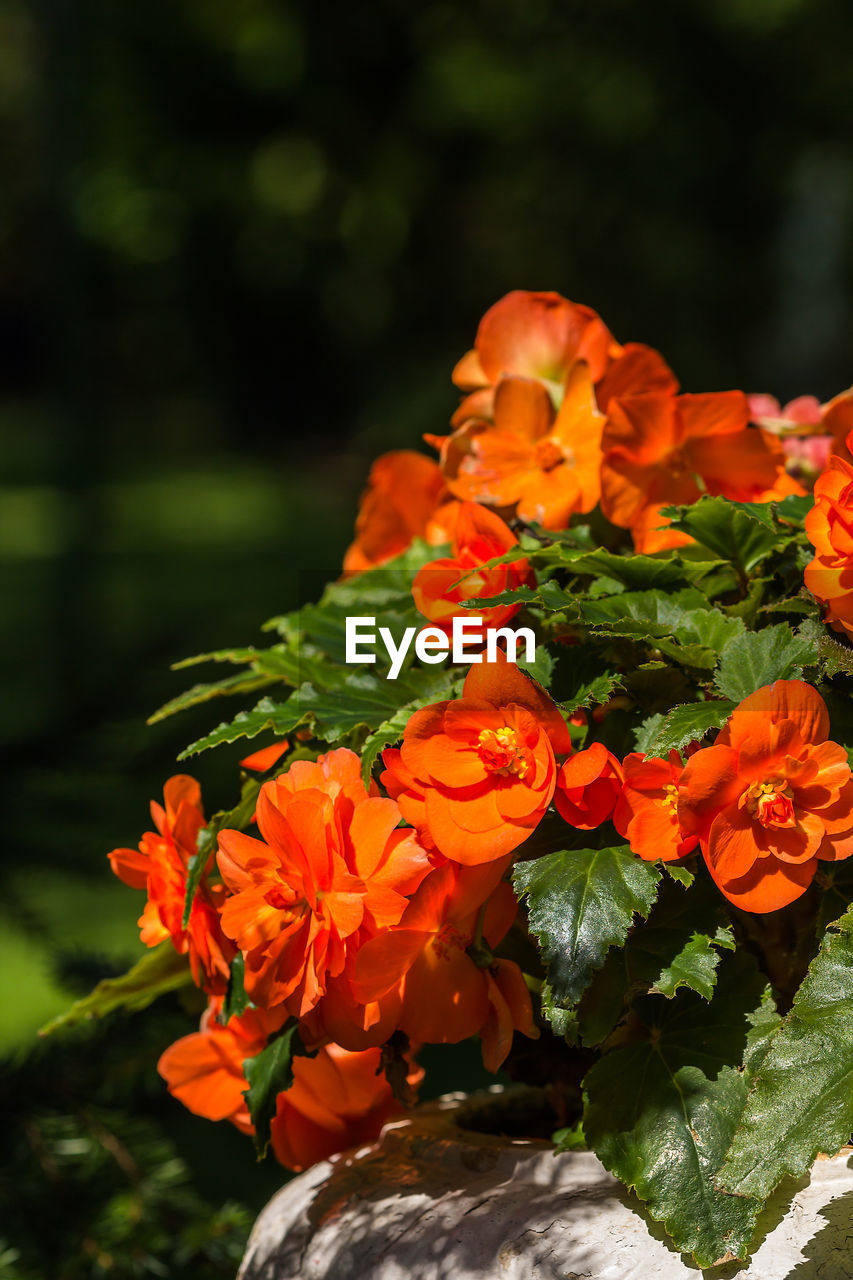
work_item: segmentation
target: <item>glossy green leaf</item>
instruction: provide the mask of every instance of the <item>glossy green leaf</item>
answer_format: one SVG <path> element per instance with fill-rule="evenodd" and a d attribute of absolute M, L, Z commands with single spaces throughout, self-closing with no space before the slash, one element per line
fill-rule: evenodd
<path fill-rule="evenodd" d="M 694 932 L 689 940 L 668 966 L 663 970 L 650 990 L 671 999 L 681 987 L 688 987 L 707 1000 L 711 999 L 716 979 L 716 972 L 720 957 L 720 949 L 734 950 L 735 942 L 730 926 L 720 926 L 712 936 L 705 933 Z"/>
<path fill-rule="evenodd" d="M 622 943 L 637 914 L 647 916 L 655 899 L 660 873 L 657 867 L 634 856 L 626 845 L 602 849 L 563 850 L 515 866 L 513 878 L 517 894 L 526 898 L 531 932 L 538 938 L 555 1001 L 567 1007 L 578 1001 L 596 969 L 600 968 L 611 945 Z"/>
<path fill-rule="evenodd" d="M 429 667 L 409 670 L 393 681 L 374 674 L 344 669 L 334 688 L 319 688 L 307 683 L 292 692 L 286 701 L 278 703 L 269 698 L 262 699 L 253 711 L 240 713 L 188 747 L 178 759 L 183 759 L 211 748 L 243 738 L 253 738 L 265 730 L 271 730 L 278 736 L 285 736 L 303 724 L 311 724 L 313 734 L 324 743 L 335 744 L 346 738 L 378 731 L 392 718 L 398 717 L 402 705 L 424 705 L 447 696 L 460 676 L 458 669 Z"/>
<path fill-rule="evenodd" d="M 734 709 L 735 702 L 722 700 L 688 703 L 675 707 L 664 715 L 659 713 L 645 721 L 636 734 L 636 749 L 649 755 L 665 758 L 670 750 L 679 750 L 691 742 L 701 740 L 709 731 L 720 729 Z"/>
<path fill-rule="evenodd" d="M 831 927 L 765 1057 L 717 1181 L 720 1186 L 736 1194 L 766 1197 L 786 1174 L 797 1178 L 808 1170 L 818 1153 L 833 1155 L 850 1140 L 853 1125 L 853 909 Z"/>
<path fill-rule="evenodd" d="M 685 532 L 716 555 L 732 563 L 745 572 L 749 572 L 778 547 L 784 541 L 776 528 L 771 513 L 766 506 L 734 503 L 724 498 L 705 495 L 692 505 L 664 508 L 662 514 L 671 517 L 671 524 L 674 529 Z"/>
<path fill-rule="evenodd" d="M 239 712 L 233 720 L 222 723 L 209 733 L 189 745 L 177 758 L 182 761 L 203 751 L 226 744 L 230 744 L 243 738 L 250 739 L 267 730 L 271 730 L 278 736 L 282 737 L 291 732 L 305 720 L 307 711 L 299 702 L 292 705 L 290 699 L 282 703 L 267 697 L 261 700 L 253 710 Z"/>

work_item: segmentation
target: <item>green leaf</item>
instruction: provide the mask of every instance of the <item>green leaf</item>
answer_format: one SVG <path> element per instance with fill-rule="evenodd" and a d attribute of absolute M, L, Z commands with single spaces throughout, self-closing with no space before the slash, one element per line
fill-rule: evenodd
<path fill-rule="evenodd" d="M 735 1194 L 766 1197 L 786 1174 L 797 1178 L 809 1169 L 818 1153 L 833 1155 L 851 1139 L 853 1120 L 853 911 L 847 912 L 828 933 L 764 1059 L 717 1183 Z"/>
<path fill-rule="evenodd" d="M 623 942 L 637 914 L 647 916 L 655 899 L 660 873 L 657 867 L 634 856 L 626 845 L 603 849 L 561 850 L 533 861 L 516 863 L 513 876 L 516 893 L 527 898 L 530 929 L 538 937 L 555 1001 L 567 1007 L 577 1002 L 595 972 L 602 965 L 609 947 Z"/>
<path fill-rule="evenodd" d="M 664 871 L 675 881 L 681 885 L 689 888 L 693 883 L 695 879 L 695 875 L 687 867 L 678 863 L 668 862 L 664 864 Z"/>
<path fill-rule="evenodd" d="M 720 926 L 713 935 L 695 932 L 669 966 L 663 969 L 655 984 L 651 987 L 650 991 L 671 999 L 681 987 L 688 987 L 707 1000 L 711 999 L 716 979 L 716 971 L 720 958 L 718 948 L 733 950 L 736 945 L 730 926 Z"/>
<path fill-rule="evenodd" d="M 600 1045 L 606 1039 L 631 1002 L 651 991 L 671 998 L 679 985 L 692 987 L 709 999 L 716 979 L 716 951 L 711 964 L 701 958 L 694 964 L 691 946 L 694 936 L 705 937 L 721 947 L 730 945 L 731 938 L 721 897 L 709 877 L 703 876 L 686 892 L 683 883 L 669 877 L 662 882 L 657 900 L 646 922 L 635 924 L 623 947 L 609 951 L 603 967 L 594 977 L 579 1006 L 579 1031 L 582 1042 L 588 1046 Z M 664 864 L 666 870 L 674 870 L 673 864 Z"/>
<path fill-rule="evenodd" d="M 820 617 L 820 609 L 815 600 L 804 589 L 799 595 L 771 601 L 761 606 L 758 612 L 762 614 L 788 614 L 802 616 L 818 621 Z"/>
<path fill-rule="evenodd" d="M 692 561 L 684 559 L 680 553 L 665 552 L 658 556 L 649 556 L 636 554 L 617 554 L 600 546 L 593 552 L 574 558 L 570 566 L 573 573 L 591 574 L 596 577 L 607 576 L 620 582 L 630 591 L 654 589 L 670 590 L 674 587 L 701 584 L 709 575 L 720 567 L 721 561 Z"/>
<path fill-rule="evenodd" d="M 147 725 L 153 725 L 178 712 L 222 696 L 253 692 L 277 682 L 275 677 L 259 674 L 253 671 L 249 673 L 242 672 L 215 682 L 198 684 L 167 702 L 147 719 Z"/>
<path fill-rule="evenodd" d="M 249 1087 L 244 1094 L 254 1127 L 254 1146 L 259 1159 L 263 1159 L 266 1154 L 270 1140 L 270 1125 L 275 1115 L 278 1095 L 290 1088 L 293 1082 L 293 1061 L 296 1056 L 308 1054 L 298 1033 L 298 1023 L 292 1019 L 255 1057 L 244 1060 L 243 1069 Z"/>
<path fill-rule="evenodd" d="M 814 505 L 814 494 L 802 495 L 789 495 L 774 505 L 777 519 L 787 524 L 803 529 L 805 525 L 805 520 Z"/>
<path fill-rule="evenodd" d="M 769 507 L 763 504 L 738 504 L 723 498 L 704 495 L 695 504 L 663 508 L 662 514 L 671 517 L 671 527 L 686 533 L 718 556 L 734 564 L 744 572 L 749 572 L 784 541 L 776 529 Z"/>
<path fill-rule="evenodd" d="M 544 981 L 539 995 L 541 1016 L 548 1021 L 555 1036 L 562 1038 L 570 1045 L 576 1045 L 578 1041 L 579 1023 L 576 1011 L 566 1008 L 564 1004 L 554 997 L 553 991 L 549 983 Z"/>
<path fill-rule="evenodd" d="M 507 604 L 535 604 L 553 612 L 563 611 L 573 603 L 574 595 L 566 589 L 562 587 L 552 578 L 542 580 L 536 588 L 524 585 L 506 590 L 494 596 L 475 599 L 464 602 L 464 607 L 474 612 L 485 607 Z M 504 557 L 499 557 L 497 564 L 502 561 Z"/>
<path fill-rule="evenodd" d="M 251 647 L 232 647 L 194 655 L 171 664 L 171 670 L 180 670 L 210 662 L 223 663 L 227 662 L 236 665 L 246 664 L 255 661 L 264 651 Z"/>
<path fill-rule="evenodd" d="M 779 679 L 798 679 L 802 677 L 803 666 L 815 664 L 819 658 L 814 640 L 807 636 L 795 635 L 787 624 L 781 623 L 756 632 L 747 632 L 734 638 L 724 652 L 716 678 L 716 686 L 724 696 L 738 703 L 758 689 Z"/>
<path fill-rule="evenodd" d="M 212 731 L 189 745 L 177 758 L 181 761 L 206 750 L 246 738 L 251 739 L 266 730 L 272 730 L 276 736 L 285 736 L 302 723 L 306 715 L 304 708 L 298 704 L 291 705 L 292 698 L 283 703 L 278 703 L 267 697 L 262 699 L 253 710 L 240 712 L 230 721 L 223 722 Z"/>
<path fill-rule="evenodd" d="M 663 589 L 700 584 L 707 591 L 707 583 L 718 574 L 725 561 L 694 558 L 692 554 L 697 548 L 680 549 L 675 553 L 668 551 L 652 557 L 631 552 L 622 554 L 592 544 L 591 537 L 584 540 L 564 537 L 566 533 L 573 535 L 580 531 L 576 529 L 559 534 L 549 533 L 545 545 L 522 540 L 524 555 L 531 565 L 545 574 L 563 569 L 575 577 L 590 576 L 596 580 L 609 579 L 631 590 Z M 487 562 L 485 569 L 518 560 L 518 551 L 514 549 Z M 726 577 L 727 585 L 736 585 Z"/>
<path fill-rule="evenodd" d="M 251 1002 L 245 988 L 244 982 L 245 974 L 245 962 L 243 954 L 238 951 L 231 962 L 228 984 L 225 998 L 217 1020 L 221 1025 L 226 1025 L 232 1017 L 238 1017 L 251 1007 Z"/>
<path fill-rule="evenodd" d="M 693 741 L 701 740 L 710 730 L 721 728 L 734 709 L 736 703 L 726 700 L 714 700 L 704 702 L 688 703 L 674 708 L 665 715 L 658 714 L 646 720 L 636 733 L 636 749 L 648 755 L 665 758 L 670 750 L 678 750 Z"/>
<path fill-rule="evenodd" d="M 187 929 L 194 899 L 204 873 L 217 846 L 219 832 L 226 828 L 246 829 L 252 820 L 261 783 L 259 779 L 245 778 L 242 785 L 240 801 L 231 809 L 217 812 L 198 833 L 195 854 L 189 859 L 182 926 Z"/>
<path fill-rule="evenodd" d="M 623 687 L 621 677 L 606 670 L 586 681 L 578 683 L 569 697 L 560 701 L 558 705 L 566 718 L 574 714 L 577 710 L 607 703 L 616 691 Z"/>
<path fill-rule="evenodd" d="M 822 634 L 818 642 L 818 648 L 819 658 L 824 674 L 830 678 L 839 674 L 848 675 L 853 675 L 853 648 L 846 644 L 841 643 L 827 634 Z"/>
<path fill-rule="evenodd" d="M 657 592 L 627 592 L 604 599 L 581 601 L 579 607 L 583 620 L 595 629 L 596 633 L 635 639 L 648 645 L 682 664 L 712 670 L 730 641 L 744 632 L 745 628 L 741 619 L 728 617 L 717 609 L 708 607 L 706 599 L 695 588 L 668 594 Z"/>
<path fill-rule="evenodd" d="M 589 1150 L 583 1130 L 582 1124 L 579 1122 L 572 1126 L 563 1128 L 553 1133 L 551 1140 L 558 1152 Z"/>
<path fill-rule="evenodd" d="M 39 1031 L 39 1035 L 46 1036 L 60 1029 L 66 1029 L 85 1021 L 103 1017 L 119 1009 L 130 1011 L 142 1010 L 163 994 L 193 984 L 186 956 L 179 955 L 168 940 L 146 953 L 126 974 L 116 978 L 104 979 L 86 996 L 76 1001 L 69 1010 L 55 1018 Z"/>
<path fill-rule="evenodd" d="M 581 612 L 585 621 L 591 624 L 617 629 L 620 622 L 633 620 L 648 624 L 651 634 L 670 635 L 690 610 L 707 608 L 707 602 L 700 592 L 694 588 L 667 593 L 652 590 L 635 592 L 629 591 L 603 599 L 582 601 Z M 641 634 L 639 630 L 628 634 Z"/>
<path fill-rule="evenodd" d="M 243 737 L 251 738 L 270 728 L 279 736 L 284 736 L 302 724 L 310 723 L 315 736 L 326 743 L 334 744 L 345 738 L 378 730 L 399 713 L 401 705 L 426 705 L 447 696 L 460 674 L 453 668 L 414 668 L 392 681 L 373 674 L 353 671 L 344 674 L 335 688 L 321 689 L 307 683 L 294 690 L 284 703 L 276 703 L 268 698 L 263 698 L 252 712 L 243 712 L 186 748 L 180 759 Z"/>
<path fill-rule="evenodd" d="M 583 1122 L 586 1138 L 606 1167 L 639 1195 L 653 1219 L 661 1221 L 678 1249 L 693 1254 L 700 1268 L 711 1266 L 729 1256 L 745 1257 L 762 1201 L 723 1193 L 714 1186 L 713 1178 L 741 1115 L 749 1086 L 749 1072 L 738 1069 L 750 1051 L 750 1035 L 768 1033 L 767 1010 L 762 998 L 763 985 L 748 957 L 734 956 L 722 964 L 718 988 L 710 1004 L 692 992 L 683 992 L 669 1002 L 651 996 L 635 1003 L 634 1012 L 644 1031 L 644 1039 L 606 1054 L 585 1077 L 586 1108 Z"/>

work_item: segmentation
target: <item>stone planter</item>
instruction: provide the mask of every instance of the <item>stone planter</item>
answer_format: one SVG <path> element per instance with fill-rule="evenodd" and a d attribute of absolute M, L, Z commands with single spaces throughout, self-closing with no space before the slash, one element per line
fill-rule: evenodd
<path fill-rule="evenodd" d="M 497 1137 L 485 1132 L 495 1095 L 473 1098 L 446 1097 L 386 1126 L 376 1143 L 318 1164 L 284 1187 L 262 1211 L 250 1238 L 238 1280 L 493 1280 L 672 1280 L 704 1274 L 669 1245 L 662 1229 L 642 1216 L 637 1203 L 589 1151 L 556 1155 L 546 1141 Z M 704 1275 L 730 1280 L 848 1280 L 853 1274 L 853 1148 L 832 1159 L 818 1160 L 809 1179 L 770 1203 L 759 1226 L 765 1233 L 749 1264 L 727 1264 Z"/>

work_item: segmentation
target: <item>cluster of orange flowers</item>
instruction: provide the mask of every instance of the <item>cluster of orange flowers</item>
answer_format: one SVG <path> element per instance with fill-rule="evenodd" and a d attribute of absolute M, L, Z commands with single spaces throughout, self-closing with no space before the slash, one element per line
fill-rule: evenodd
<path fill-rule="evenodd" d="M 513 291 L 488 310 L 479 326 L 474 347 L 458 362 L 452 378 L 463 394 L 447 435 L 425 437 L 440 452 L 438 465 L 408 449 L 385 455 L 375 463 L 344 570 L 355 573 L 399 553 L 416 535 L 434 543 L 447 541 L 453 519 L 453 499 L 479 503 L 557 531 L 566 527 L 573 514 L 590 512 L 598 503 L 612 524 L 630 530 L 636 550 L 645 554 L 689 542 L 685 534 L 668 529 L 663 506 L 692 503 L 705 492 L 738 501 L 762 502 L 804 492 L 831 452 L 850 459 L 843 441 L 853 427 L 853 392 L 846 392 L 822 406 L 814 397 L 801 397 L 783 409 L 769 395 L 748 396 L 739 391 L 685 394 L 660 353 L 640 343 L 619 344 L 595 311 L 550 292 Z"/>
<path fill-rule="evenodd" d="M 279 1095 L 270 1139 L 280 1161 L 296 1169 L 375 1134 L 397 1105 L 382 1069 L 389 1040 L 405 1047 L 402 1069 L 413 1089 L 422 1075 L 414 1059 L 419 1045 L 455 1043 L 479 1035 L 485 1067 L 495 1072 L 506 1059 L 515 1033 L 538 1036 L 528 986 L 517 962 L 495 954 L 520 910 L 507 874 L 514 857 L 552 805 L 570 827 L 589 832 L 610 821 L 640 859 L 675 861 L 699 851 L 724 897 L 747 912 L 773 912 L 804 893 L 824 861 L 853 855 L 853 783 L 845 749 L 828 740 L 829 714 L 817 691 L 799 680 L 781 680 L 744 699 L 711 745 L 660 759 L 633 752 L 620 761 L 600 741 L 574 751 L 566 719 L 547 693 L 502 655 L 470 666 L 461 697 L 424 707 L 409 718 L 400 747 L 384 750 L 380 781 L 364 786 L 359 757 L 348 748 L 280 767 L 287 743 L 264 749 L 241 762 L 248 769 L 279 772 L 259 788 L 254 833 L 222 830 L 183 925 L 187 878 L 204 820 L 198 783 L 186 776 L 171 777 L 137 850 L 115 849 L 109 856 L 116 875 L 148 895 L 139 928 L 148 947 L 170 939 L 209 999 L 200 1029 L 167 1049 L 158 1066 L 173 1094 L 195 1113 L 251 1130 L 244 1066 L 294 1019 L 309 1056 L 295 1059 L 293 1086 Z M 749 502 L 800 492 L 805 453 L 786 451 L 787 431 L 807 427 L 816 449 L 833 460 L 820 479 L 807 529 L 817 551 L 805 582 L 828 606 L 827 620 L 853 637 L 853 465 L 843 457 L 853 395 L 780 407 L 736 392 L 686 395 L 658 352 L 638 344 L 619 345 L 595 312 L 550 293 L 516 292 L 491 307 L 453 378 L 464 394 L 447 437 L 433 437 L 441 462 L 408 451 L 384 456 L 374 466 L 344 570 L 356 574 L 403 551 L 416 535 L 451 551 L 416 574 L 411 588 L 417 609 L 442 633 L 469 603 L 536 582 L 525 558 L 488 567 L 519 544 L 506 521 L 513 515 L 557 529 L 597 505 L 647 553 L 682 544 L 685 535 L 667 528 L 661 507 L 693 502 L 704 492 Z M 248 1008 L 224 1022 L 223 1003 L 239 955 Z M 521 606 L 515 602 L 482 607 L 486 626 L 501 627 Z"/>
<path fill-rule="evenodd" d="M 319 1054 L 295 1060 L 295 1085 L 279 1097 L 270 1140 L 281 1162 L 297 1169 L 375 1133 L 396 1105 L 380 1067 L 380 1048 L 398 1030 L 412 1043 L 455 1043 L 479 1033 L 486 1068 L 497 1070 L 509 1052 L 514 1032 L 537 1036 L 528 987 L 516 962 L 493 955 L 515 920 L 519 905 L 505 875 L 515 852 L 540 822 L 552 802 L 569 825 L 587 831 L 611 820 L 636 854 L 649 861 L 682 859 L 698 845 L 713 878 L 730 902 L 751 911 L 774 911 L 803 893 L 816 873 L 818 859 L 836 860 L 853 854 L 853 781 L 844 748 L 827 741 L 828 715 L 819 694 L 801 681 L 779 681 L 744 700 L 712 746 L 694 751 L 685 767 L 675 751 L 667 761 L 632 753 L 621 762 L 599 743 L 573 753 L 567 724 L 547 694 L 511 663 L 472 665 L 461 698 L 434 704 L 411 716 L 400 748 L 384 751 L 383 796 L 376 785 L 364 788 L 358 756 L 345 748 L 291 767 L 261 786 L 256 813 L 258 837 L 231 829 L 219 833 L 218 882 L 206 868 L 186 930 L 181 925 L 188 867 L 203 818 L 196 782 L 180 775 L 166 783 L 166 807 L 152 806 L 157 832 L 144 835 L 138 850 L 116 849 L 109 857 L 118 876 L 149 893 L 140 928 L 148 946 L 170 937 L 210 997 L 201 1028 L 166 1050 L 158 1065 L 172 1092 L 195 1113 L 251 1130 L 243 1066 L 289 1018 L 297 1018 L 303 1042 Z M 222 1025 L 218 1019 L 230 959 L 241 952 L 250 1009 Z M 421 1074 L 409 1056 L 409 1083 L 415 1087 Z"/>

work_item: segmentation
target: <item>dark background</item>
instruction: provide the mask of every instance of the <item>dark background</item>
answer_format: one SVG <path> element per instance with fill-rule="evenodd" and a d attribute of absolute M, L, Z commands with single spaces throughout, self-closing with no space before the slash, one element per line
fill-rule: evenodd
<path fill-rule="evenodd" d="M 139 6 L 93 0 L 7 0 L 0 10 L 0 459 L 0 698 L 4 788 L 0 936 L 2 1089 L 18 1120 L 4 1137 L 11 1172 L 0 1183 L 0 1276 L 164 1275 L 231 1275 L 246 1225 L 280 1175 L 253 1167 L 247 1142 L 184 1113 L 164 1095 L 152 1067 L 160 1048 L 188 1025 L 177 1006 L 30 1053 L 34 1029 L 95 977 L 133 959 L 138 896 L 112 880 L 103 855 L 116 844 L 134 844 L 179 749 L 220 717 L 217 704 L 147 731 L 144 717 L 189 681 L 167 664 L 194 651 L 257 639 L 259 625 L 337 573 L 369 461 L 386 447 L 416 446 L 422 431 L 442 431 L 455 399 L 448 376 L 484 309 L 510 288 L 552 288 L 597 307 L 618 337 L 660 346 L 689 390 L 736 387 L 829 398 L 853 377 L 853 97 L 849 74 L 853 10 L 844 0 L 563 0 L 377 0 L 340 5 L 252 0 L 151 0 Z M 230 802 L 236 750 L 198 762 L 210 810 Z M 432 1088 L 449 1087 L 460 1077 L 437 1069 Z"/>

